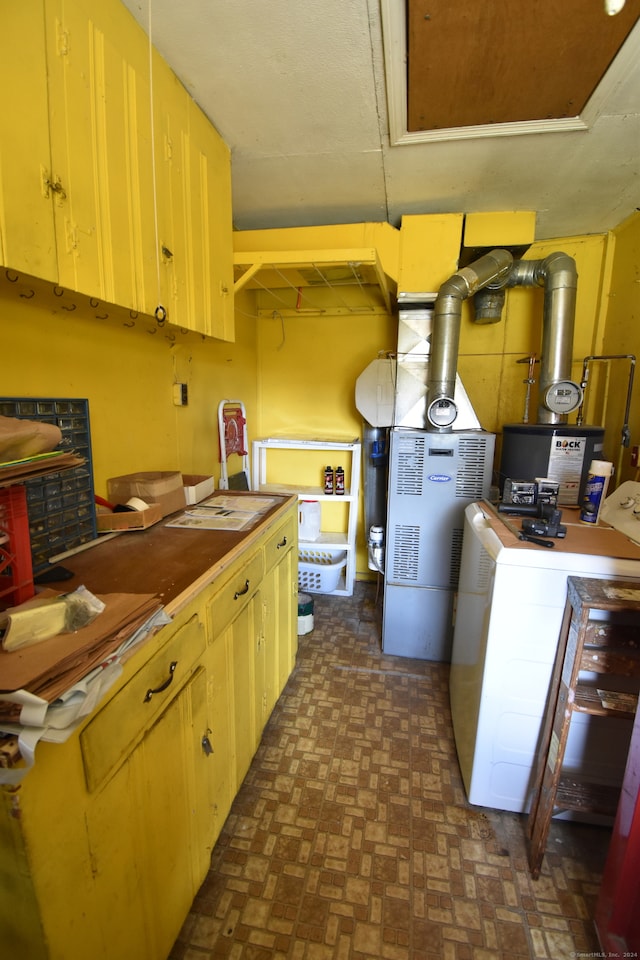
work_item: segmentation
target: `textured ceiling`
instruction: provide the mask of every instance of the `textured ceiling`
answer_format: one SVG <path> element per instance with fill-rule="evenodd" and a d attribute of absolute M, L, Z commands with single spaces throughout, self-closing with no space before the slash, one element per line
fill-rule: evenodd
<path fill-rule="evenodd" d="M 396 0 L 202 0 L 123 0 L 231 148 L 234 219 L 237 229 L 246 229 L 384 220 L 398 227 L 403 214 L 529 209 L 537 211 L 537 239 L 601 232 L 616 226 L 640 205 L 640 55 L 640 26 L 634 30 L 575 129 L 511 131 L 482 128 L 470 137 L 455 130 L 439 132 L 441 138 L 425 142 L 403 135 L 404 65 L 402 3 Z M 451 37 L 452 57 L 456 52 L 456 37 Z"/>

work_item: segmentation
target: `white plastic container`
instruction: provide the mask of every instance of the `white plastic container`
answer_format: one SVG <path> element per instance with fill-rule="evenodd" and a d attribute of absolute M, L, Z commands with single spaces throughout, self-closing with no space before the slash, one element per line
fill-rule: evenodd
<path fill-rule="evenodd" d="M 321 523 L 321 506 L 319 501 L 311 500 L 301 500 L 299 503 L 299 540 L 306 541 L 314 541 L 318 539 L 320 535 Z"/>
<path fill-rule="evenodd" d="M 607 461 L 597 460 L 592 460 L 589 469 L 580 512 L 580 521 L 584 523 L 597 524 L 599 519 L 601 508 L 606 496 L 609 479 L 613 472 L 613 464 Z"/>

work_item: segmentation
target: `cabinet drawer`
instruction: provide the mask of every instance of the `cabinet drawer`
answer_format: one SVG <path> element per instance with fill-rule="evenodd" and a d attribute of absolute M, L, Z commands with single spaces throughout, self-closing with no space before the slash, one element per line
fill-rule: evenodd
<path fill-rule="evenodd" d="M 262 549 L 234 568 L 230 576 L 221 586 L 214 585 L 214 593 L 210 602 L 210 608 L 211 622 L 214 635 L 219 634 L 237 615 L 244 607 L 254 594 L 264 575 L 264 566 Z"/>
<path fill-rule="evenodd" d="M 269 536 L 265 544 L 265 565 L 267 572 L 296 544 L 297 530 L 297 514 L 292 513 L 278 526 L 274 533 Z"/>
<path fill-rule="evenodd" d="M 205 630 L 198 616 L 194 614 L 131 679 L 96 716 L 81 733 L 80 740 L 86 781 L 90 792 L 94 791 L 104 780 L 129 754 L 159 713 L 180 690 L 206 648 Z"/>

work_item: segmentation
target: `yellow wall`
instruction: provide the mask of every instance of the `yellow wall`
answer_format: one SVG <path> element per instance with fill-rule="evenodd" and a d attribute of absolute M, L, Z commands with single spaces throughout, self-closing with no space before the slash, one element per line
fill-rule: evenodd
<path fill-rule="evenodd" d="M 640 214 L 636 213 L 613 231 L 611 240 L 614 251 L 611 264 L 610 284 L 606 296 L 606 326 L 602 355 L 620 354 L 640 356 Z M 637 396 L 640 386 L 636 370 L 629 418 L 631 441 L 629 448 L 624 448 L 621 443 L 621 431 L 624 419 L 629 375 L 631 363 L 627 360 L 610 362 L 607 380 L 609 389 L 604 406 L 604 422 L 606 427 L 605 444 L 605 455 L 616 465 L 618 482 L 635 478 L 636 467 L 631 466 L 630 459 L 631 447 L 640 444 L 640 403 Z"/>
<path fill-rule="evenodd" d="M 239 303 L 236 344 L 226 344 L 169 326 L 160 330 L 152 319 L 139 317 L 133 321 L 127 312 L 100 303 L 95 309 L 86 298 L 67 293 L 57 297 L 52 286 L 22 278 L 13 284 L 3 275 L 0 290 L 3 339 L 2 396 L 44 396 L 89 398 L 96 494 L 106 495 L 106 478 L 132 472 L 154 470 L 180 470 L 184 473 L 219 474 L 217 405 L 225 397 L 244 400 L 250 425 L 256 418 L 256 363 L 255 326 L 250 304 Z M 188 383 L 190 401 L 185 408 L 173 405 L 172 383 Z"/>

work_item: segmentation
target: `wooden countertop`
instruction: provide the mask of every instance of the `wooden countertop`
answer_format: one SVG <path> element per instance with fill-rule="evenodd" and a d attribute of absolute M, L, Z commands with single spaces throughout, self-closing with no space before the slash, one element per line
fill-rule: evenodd
<path fill-rule="evenodd" d="M 581 523 L 579 519 L 579 508 L 563 507 L 561 523 L 567 527 L 565 538 L 553 538 L 554 548 L 557 552 L 598 555 L 633 560 L 640 560 L 640 546 L 620 532 L 602 521 L 595 525 Z M 504 524 L 507 520 L 518 529 L 521 529 L 522 517 L 515 515 L 503 515 L 497 516 L 486 507 L 486 502 L 479 502 L 487 520 L 505 547 L 521 550 L 550 550 L 527 541 L 522 541 Z"/>
<path fill-rule="evenodd" d="M 168 517 L 143 531 L 123 533 L 61 560 L 60 565 L 73 572 L 73 578 L 50 584 L 55 588 L 70 592 L 82 584 L 94 594 L 119 593 L 155 593 L 169 614 L 174 616 L 199 590 L 222 572 L 259 538 L 266 525 L 283 513 L 297 497 L 279 496 L 276 504 L 265 513 L 251 529 L 239 532 L 167 528 Z M 220 495 L 229 495 L 229 491 L 220 491 Z"/>

